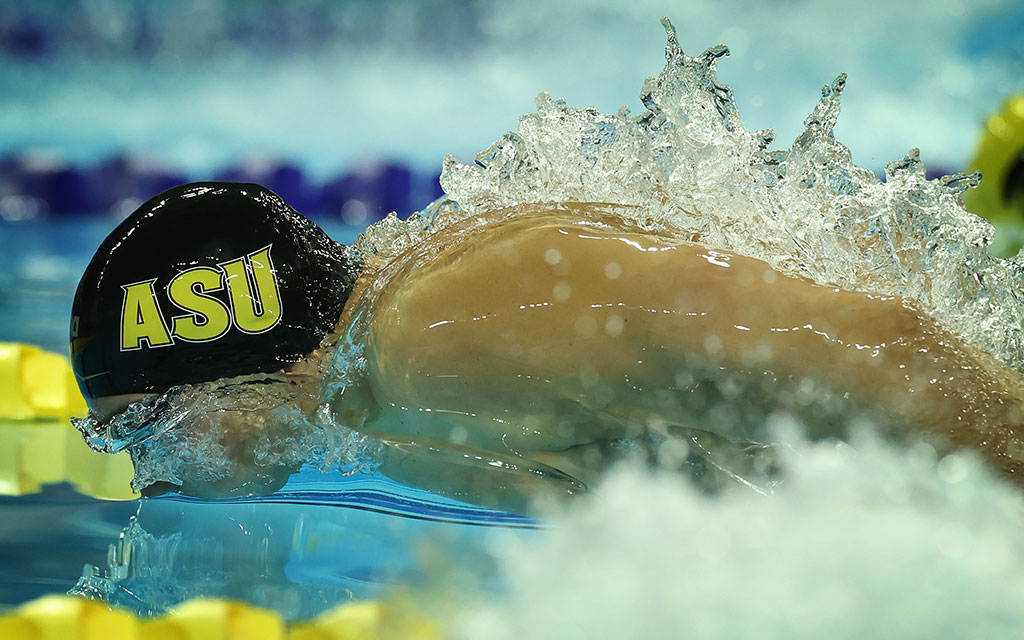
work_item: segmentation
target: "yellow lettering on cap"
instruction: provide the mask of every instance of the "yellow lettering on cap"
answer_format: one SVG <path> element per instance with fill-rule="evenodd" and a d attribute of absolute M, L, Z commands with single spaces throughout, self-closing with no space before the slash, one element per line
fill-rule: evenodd
<path fill-rule="evenodd" d="M 210 267 L 198 267 L 182 272 L 173 278 L 167 288 L 169 296 L 173 303 L 190 314 L 177 316 L 172 319 L 172 334 L 190 342 L 203 342 L 217 339 L 225 334 L 231 326 L 231 320 L 227 306 L 217 298 L 204 294 L 223 289 L 221 271 Z"/>
<path fill-rule="evenodd" d="M 243 333 L 254 334 L 270 330 L 280 322 L 282 309 L 277 280 L 270 256 L 272 245 L 269 245 L 244 257 L 220 265 L 226 274 L 235 324 Z"/>
<path fill-rule="evenodd" d="M 139 350 L 143 339 L 151 347 L 159 347 L 173 344 L 163 320 L 154 289 L 155 278 L 145 281 L 121 286 L 124 292 L 121 319 L 121 351 Z"/>

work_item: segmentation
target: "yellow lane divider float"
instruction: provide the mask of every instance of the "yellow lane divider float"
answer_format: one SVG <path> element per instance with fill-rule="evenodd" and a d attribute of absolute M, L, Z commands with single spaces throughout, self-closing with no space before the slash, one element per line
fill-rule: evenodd
<path fill-rule="evenodd" d="M 93 452 L 82 440 L 80 433 L 70 425 L 69 418 L 85 416 L 88 409 L 79 391 L 67 358 L 27 344 L 0 342 L 0 495 L 23 495 L 39 492 L 44 484 L 71 482 L 80 493 L 103 499 L 131 499 L 137 497 L 129 487 L 133 472 L 130 458 L 124 453 L 113 456 Z"/>
<path fill-rule="evenodd" d="M 992 250 L 996 255 L 1007 256 L 1015 254 L 1024 243 L 1024 92 L 1008 97 L 999 110 L 989 116 L 980 135 L 974 155 L 967 171 L 981 170 L 983 178 L 978 188 L 967 191 L 964 195 L 964 203 L 971 212 L 989 219 L 998 230 Z"/>
<path fill-rule="evenodd" d="M 423 640 L 441 640 L 443 636 L 440 626 L 414 607 L 398 603 L 358 602 L 344 604 L 323 614 L 311 621 L 288 624 L 273 612 L 234 601 L 215 599 L 190 600 L 176 607 L 171 613 L 156 618 L 140 618 L 123 610 L 111 609 L 102 603 L 69 596 L 45 596 L 0 616 L 0 638 L 7 640 Z"/>

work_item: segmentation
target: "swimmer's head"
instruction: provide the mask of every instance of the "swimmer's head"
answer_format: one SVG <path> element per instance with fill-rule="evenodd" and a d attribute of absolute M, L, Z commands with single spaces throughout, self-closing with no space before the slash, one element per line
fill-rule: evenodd
<path fill-rule="evenodd" d="M 344 247 L 270 191 L 255 184 L 206 182 L 177 186 L 147 201 L 125 220 L 102 243 L 82 277 L 73 302 L 70 337 L 73 368 L 81 390 L 94 413 L 104 417 L 141 394 L 158 394 L 175 386 L 285 369 L 317 348 L 335 326 L 357 275 Z"/>

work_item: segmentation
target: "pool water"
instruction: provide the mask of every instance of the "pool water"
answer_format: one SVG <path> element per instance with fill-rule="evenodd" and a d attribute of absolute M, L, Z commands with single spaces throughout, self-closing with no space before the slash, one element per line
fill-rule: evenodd
<path fill-rule="evenodd" d="M 103 562 L 87 570 L 72 591 L 146 614 L 156 614 L 187 599 L 204 596 L 230 597 L 273 610 L 288 619 L 308 619 L 345 601 L 381 598 L 395 590 L 419 587 L 426 583 L 424 555 L 457 558 L 463 568 L 471 567 L 483 585 L 488 572 L 494 573 L 485 551 L 492 529 L 529 537 L 541 526 L 528 518 L 486 510 L 399 485 L 383 477 L 360 474 L 346 477 L 337 472 L 324 473 L 314 467 L 294 475 L 286 486 L 269 496 L 247 499 L 202 500 L 173 495 L 143 500 Z"/>
<path fill-rule="evenodd" d="M 122 529 L 139 508 L 136 501 L 103 501 L 78 494 L 69 484 L 47 485 L 41 493 L 27 496 L 0 496 L 0 521 L 4 522 L 3 544 L 0 548 L 0 606 L 9 607 L 47 594 L 62 593 L 73 587 L 85 563 L 104 565 L 109 545 L 116 541 Z"/>
<path fill-rule="evenodd" d="M 205 501 L 174 495 L 135 501 L 103 501 L 80 495 L 67 484 L 50 485 L 36 495 L 0 498 L 0 517 L 5 524 L 4 544 L 0 554 L 0 606 L 13 606 L 43 595 L 70 591 L 144 614 L 157 614 L 194 597 L 229 597 L 274 610 L 288 619 L 308 619 L 343 602 L 382 597 L 398 587 L 409 588 L 425 582 L 423 554 L 460 558 L 464 568 L 472 567 L 482 585 L 493 568 L 485 549 L 494 529 L 519 536 L 533 536 L 541 525 L 526 518 L 478 508 L 398 485 L 385 478 L 362 475 L 346 477 L 309 468 L 296 475 L 277 493 L 261 498 Z"/>

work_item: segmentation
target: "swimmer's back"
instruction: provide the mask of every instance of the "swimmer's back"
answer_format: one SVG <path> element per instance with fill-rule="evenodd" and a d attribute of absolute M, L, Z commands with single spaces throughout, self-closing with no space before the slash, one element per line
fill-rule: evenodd
<path fill-rule="evenodd" d="M 839 393 L 851 393 L 911 426 L 952 433 L 965 421 L 976 424 L 1005 420 L 986 413 L 993 403 L 1013 401 L 1006 385 L 1014 376 L 992 374 L 957 340 L 901 300 L 834 289 L 778 273 L 760 261 L 687 244 L 606 222 L 602 223 L 552 211 L 488 226 L 416 268 L 396 272 L 379 297 L 371 329 L 370 379 L 379 403 L 492 416 L 479 424 L 512 448 L 546 450 L 578 444 L 582 434 L 514 427 L 493 414 L 497 407 L 506 418 L 565 410 L 565 401 L 599 412 L 645 403 L 652 390 L 673 388 L 681 366 L 695 358 L 712 365 L 735 369 L 760 370 L 823 381 Z"/>

